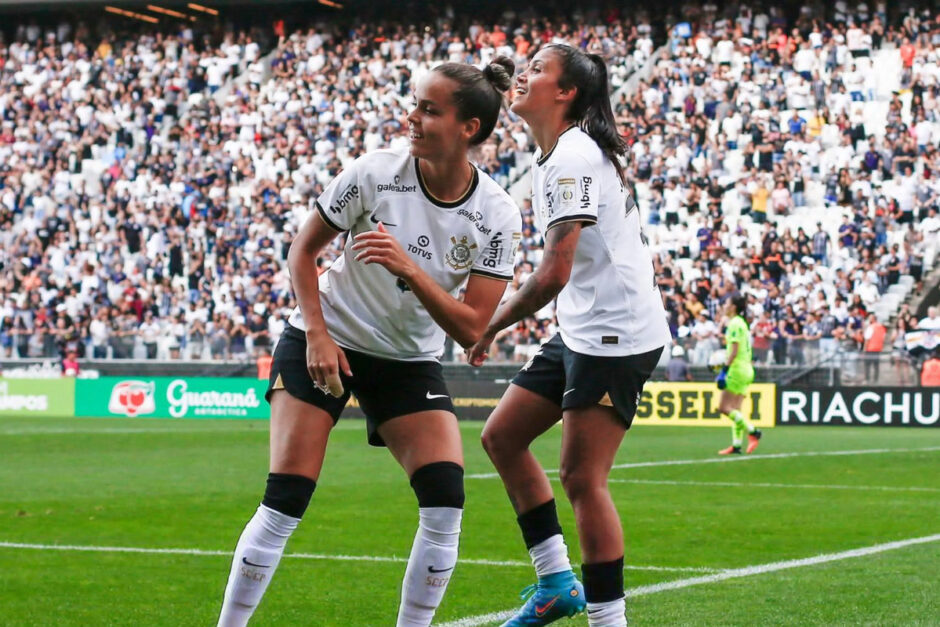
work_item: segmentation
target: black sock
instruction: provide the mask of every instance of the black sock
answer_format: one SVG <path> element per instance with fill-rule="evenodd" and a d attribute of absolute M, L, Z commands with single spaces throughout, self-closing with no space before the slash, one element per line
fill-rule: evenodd
<path fill-rule="evenodd" d="M 621 557 L 613 561 L 589 564 L 582 564 L 582 575 L 586 601 L 590 603 L 600 603 L 612 601 L 624 597 L 623 576 L 624 557 Z"/>
<path fill-rule="evenodd" d="M 563 534 L 558 518 L 554 498 L 518 516 L 517 521 L 521 529 L 527 549 L 531 549 L 532 547 L 553 536 Z"/>

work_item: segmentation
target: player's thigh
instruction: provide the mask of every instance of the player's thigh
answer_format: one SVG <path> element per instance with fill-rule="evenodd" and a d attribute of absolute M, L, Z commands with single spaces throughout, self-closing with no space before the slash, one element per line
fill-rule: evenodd
<path fill-rule="evenodd" d="M 743 394 L 737 394 L 727 389 L 721 391 L 721 394 L 719 400 L 719 412 L 727 414 L 731 412 L 731 411 L 740 410 L 744 399 L 745 398 Z"/>
<path fill-rule="evenodd" d="M 377 432 L 389 450 L 405 471 L 409 477 L 422 466 L 437 462 L 453 462 L 463 467 L 463 453 L 460 432 L 456 417 L 452 412 L 440 410 L 429 410 L 400 416 L 384 421 L 378 425 Z"/>
<path fill-rule="evenodd" d="M 510 385 L 486 423 L 482 436 L 485 447 L 491 455 L 527 448 L 533 440 L 562 419 L 561 405 L 566 387 L 566 376 L 564 364 L 565 346 L 557 333 L 552 339 L 540 346 L 535 354 L 514 377 Z"/>
<path fill-rule="evenodd" d="M 333 417 L 325 410 L 294 397 L 285 390 L 277 390 L 270 393 L 271 413 L 270 436 L 270 472 L 301 475 L 317 480 L 321 470 L 329 435 L 334 423 Z"/>
<path fill-rule="evenodd" d="M 564 410 L 564 415 L 561 450 L 561 478 L 566 487 L 576 484 L 581 486 L 604 484 L 627 429 L 627 423 L 614 407 L 599 405 Z"/>
<path fill-rule="evenodd" d="M 626 431 L 632 423 L 643 388 L 660 359 L 662 347 L 641 354 L 605 357 L 585 355 L 568 350 L 565 355 L 568 388 L 562 403 L 564 418 L 561 459 L 562 478 L 568 491 L 572 485 L 604 483 Z"/>
<path fill-rule="evenodd" d="M 513 383 L 509 387 L 486 422 L 481 437 L 487 450 L 497 455 L 501 452 L 527 449 L 531 442 L 562 419 L 562 410 L 558 403 L 542 395 Z"/>

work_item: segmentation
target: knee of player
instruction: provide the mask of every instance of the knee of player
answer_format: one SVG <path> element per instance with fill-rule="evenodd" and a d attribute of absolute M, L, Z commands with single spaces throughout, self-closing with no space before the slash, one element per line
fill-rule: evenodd
<path fill-rule="evenodd" d="M 435 462 L 418 468 L 411 476 L 410 483 L 416 495 L 420 508 L 442 507 L 463 509 L 465 498 L 463 479 L 464 471 L 460 465 L 453 462 Z"/>
<path fill-rule="evenodd" d="M 606 489 L 604 487 L 605 483 L 604 478 L 594 476 L 589 470 L 576 466 L 572 466 L 562 463 L 559 473 L 560 481 L 565 492 L 569 499 L 573 504 L 578 501 L 590 496 L 593 491 Z"/>
<path fill-rule="evenodd" d="M 515 443 L 504 433 L 498 429 L 494 428 L 485 427 L 481 435 L 481 442 L 482 446 L 492 460 L 496 460 L 505 456 L 514 454 L 519 451 L 519 446 Z"/>
<path fill-rule="evenodd" d="M 302 518 L 316 487 L 316 481 L 307 477 L 293 474 L 269 473 L 262 505 L 281 513 L 298 519 Z"/>

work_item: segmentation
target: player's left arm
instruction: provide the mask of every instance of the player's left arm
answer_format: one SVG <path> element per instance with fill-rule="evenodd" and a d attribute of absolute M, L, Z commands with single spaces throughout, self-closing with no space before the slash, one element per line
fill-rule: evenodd
<path fill-rule="evenodd" d="M 394 236 L 380 223 L 377 231 L 367 231 L 356 236 L 356 242 L 352 248 L 358 252 L 356 260 L 365 264 L 379 263 L 394 275 L 404 280 L 435 322 L 462 347 L 467 348 L 475 344 L 481 337 L 506 288 L 508 281 L 471 273 L 465 289 L 463 300 L 456 299 L 418 266 L 404 250 Z"/>

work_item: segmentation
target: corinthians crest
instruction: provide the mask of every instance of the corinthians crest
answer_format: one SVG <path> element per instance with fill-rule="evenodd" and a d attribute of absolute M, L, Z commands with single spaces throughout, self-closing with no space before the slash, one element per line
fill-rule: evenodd
<path fill-rule="evenodd" d="M 468 243 L 468 236 L 462 236 L 459 242 L 455 235 L 450 238 L 453 245 L 449 252 L 445 256 L 446 263 L 456 270 L 461 270 L 469 267 L 473 264 L 472 250 L 477 248 L 476 243 Z"/>

